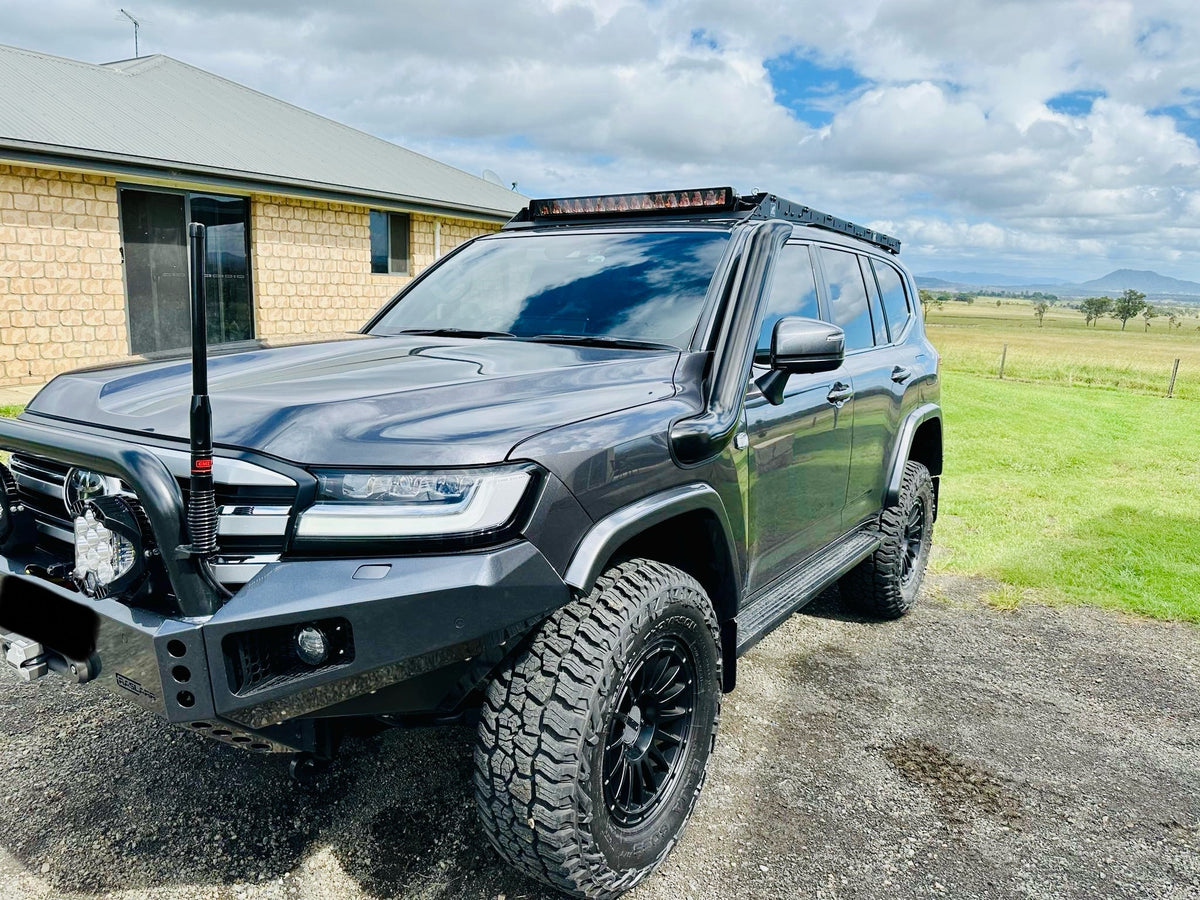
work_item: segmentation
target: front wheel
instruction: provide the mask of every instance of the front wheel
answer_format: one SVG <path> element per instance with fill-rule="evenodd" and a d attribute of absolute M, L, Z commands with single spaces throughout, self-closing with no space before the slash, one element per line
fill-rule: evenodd
<path fill-rule="evenodd" d="M 880 518 L 880 529 L 883 539 L 877 551 L 845 576 L 840 583 L 843 599 L 867 615 L 887 619 L 898 618 L 907 612 L 916 601 L 926 568 L 932 543 L 932 530 L 934 515 L 934 496 L 931 476 L 927 468 L 919 462 L 907 461 L 905 465 L 898 504 L 885 509 Z"/>
<path fill-rule="evenodd" d="M 563 891 L 583 897 L 613 897 L 628 890 L 652 872 L 676 842 L 696 802 L 716 733 L 721 697 L 721 663 L 717 620 L 703 588 L 685 572 L 651 560 L 632 560 L 606 572 L 589 595 L 557 610 L 538 631 L 527 650 L 489 685 L 480 723 L 475 760 L 476 796 L 485 833 L 502 856 L 515 867 Z"/>

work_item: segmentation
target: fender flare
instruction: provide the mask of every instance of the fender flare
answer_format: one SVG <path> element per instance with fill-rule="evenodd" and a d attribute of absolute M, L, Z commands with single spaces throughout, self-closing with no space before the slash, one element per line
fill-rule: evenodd
<path fill-rule="evenodd" d="M 577 547 L 564 576 L 564 581 L 575 590 L 587 593 L 602 573 L 602 568 L 620 546 L 644 530 L 681 514 L 700 510 L 711 511 L 720 523 L 729 552 L 735 584 L 740 584 L 740 574 L 737 570 L 737 557 L 728 516 L 721 498 L 714 488 L 705 483 L 694 482 L 667 489 L 620 508 L 596 521 Z"/>
<path fill-rule="evenodd" d="M 895 443 L 889 468 L 884 501 L 885 507 L 897 504 L 899 500 L 905 463 L 908 459 L 914 437 L 920 425 L 932 419 L 941 419 L 941 409 L 937 404 L 927 403 L 912 410 L 902 424 Z"/>

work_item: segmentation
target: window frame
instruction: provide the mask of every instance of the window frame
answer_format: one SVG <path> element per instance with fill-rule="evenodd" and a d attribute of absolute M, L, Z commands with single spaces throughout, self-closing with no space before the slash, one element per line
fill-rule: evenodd
<path fill-rule="evenodd" d="M 187 226 L 192 220 L 191 204 L 193 197 L 214 197 L 243 200 L 245 204 L 246 218 L 245 234 L 246 284 L 248 305 L 250 313 L 250 336 L 239 340 L 208 344 L 209 351 L 258 346 L 258 314 L 254 286 L 254 255 L 255 221 L 252 195 L 223 189 L 205 189 L 197 187 L 146 184 L 130 181 L 117 181 L 116 185 L 118 232 L 120 243 L 121 273 L 124 302 L 126 341 L 131 356 L 139 356 L 149 359 L 167 359 L 178 358 L 190 351 L 190 343 L 182 347 L 138 352 L 133 349 L 133 337 L 131 324 L 133 312 L 126 257 L 126 242 L 123 195 L 127 192 L 155 193 L 179 196 L 183 198 L 183 223 L 185 239 L 185 254 L 188 246 L 186 242 Z"/>
<path fill-rule="evenodd" d="M 890 345 L 894 345 L 903 341 L 911 327 L 916 314 L 915 306 L 909 284 L 904 272 L 887 260 L 872 256 L 866 256 L 870 262 L 872 275 L 877 287 L 880 303 L 890 339 Z M 898 333 L 893 331 L 893 324 L 883 299 L 883 293 L 877 269 L 877 265 L 886 265 L 893 271 L 898 279 L 905 298 L 906 316 L 904 324 Z"/>
<path fill-rule="evenodd" d="M 403 277 L 411 277 L 413 268 L 412 251 L 412 218 L 410 213 L 402 211 L 371 208 L 369 212 L 368 233 L 368 242 L 370 275 L 391 275 Z M 385 229 L 384 241 L 387 249 L 386 270 L 376 270 L 374 247 L 375 239 L 375 216 L 382 216 Z M 393 236 L 394 220 L 400 218 L 404 219 L 404 270 L 393 269 Z"/>

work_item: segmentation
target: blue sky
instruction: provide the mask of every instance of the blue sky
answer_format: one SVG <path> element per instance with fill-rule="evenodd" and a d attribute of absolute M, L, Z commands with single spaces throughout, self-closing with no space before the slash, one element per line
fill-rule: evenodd
<path fill-rule="evenodd" d="M 900 236 L 913 270 L 987 271 L 1022 277 L 1088 279 L 1123 266 L 1200 280 L 1200 23 L 1192 0 L 862 0 L 852 5 L 780 0 L 517 0 L 495 5 L 462 0 L 319 3 L 314 0 L 207 0 L 129 0 L 141 23 L 141 52 L 162 52 L 473 172 L 489 169 L 530 196 L 720 184 L 765 189 Z M 132 56 L 132 28 L 113 6 L 98 0 L 0 0 L 0 42 L 93 62 Z"/>

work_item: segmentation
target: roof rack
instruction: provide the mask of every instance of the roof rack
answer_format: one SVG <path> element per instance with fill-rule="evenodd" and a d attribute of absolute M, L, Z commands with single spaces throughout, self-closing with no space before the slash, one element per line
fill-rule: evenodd
<path fill-rule="evenodd" d="M 899 239 L 834 216 L 765 192 L 738 198 L 740 209 L 750 209 L 745 218 L 781 219 L 845 234 L 876 246 L 894 254 L 899 254 L 901 243 Z"/>
<path fill-rule="evenodd" d="M 901 242 L 893 237 L 765 192 L 739 196 L 729 187 L 660 192 L 604 195 L 533 200 L 511 220 L 506 227 L 552 222 L 581 223 L 598 219 L 660 218 L 683 219 L 732 219 L 744 221 L 755 219 L 780 219 L 844 234 L 871 244 L 894 254 L 899 254 Z"/>

